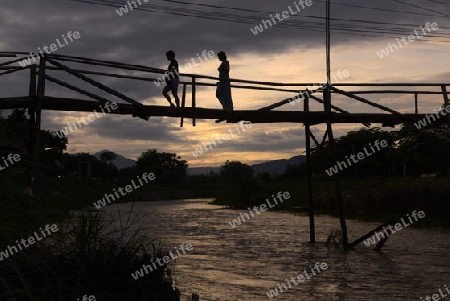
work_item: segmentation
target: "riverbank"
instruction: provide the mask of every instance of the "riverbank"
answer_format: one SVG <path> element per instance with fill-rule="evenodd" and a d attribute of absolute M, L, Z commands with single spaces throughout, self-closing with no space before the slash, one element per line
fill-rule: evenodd
<path fill-rule="evenodd" d="M 346 178 L 341 180 L 341 185 L 346 217 L 363 221 L 385 222 L 391 219 L 398 219 L 415 210 L 426 212 L 427 218 L 413 226 L 420 227 L 450 229 L 450 204 L 447 200 L 450 193 L 450 178 L 378 178 L 356 179 Z M 277 182 L 261 182 L 252 193 L 247 193 L 247 198 L 244 197 L 241 187 L 233 187 L 222 193 L 211 203 L 237 209 L 245 209 L 265 203 L 267 199 L 272 199 L 272 195 L 276 195 L 280 191 L 287 191 L 292 195 L 291 199 L 285 201 L 275 206 L 270 210 L 308 211 L 309 206 L 307 185 L 305 180 L 299 179 L 291 179 Z M 334 191 L 334 181 L 327 179 L 313 179 L 313 193 L 315 201 L 315 214 L 327 214 L 338 217 Z"/>
<path fill-rule="evenodd" d="M 341 188 L 344 202 L 346 217 L 363 221 L 384 222 L 393 219 L 401 219 L 405 214 L 416 210 L 425 212 L 427 217 L 414 227 L 439 228 L 450 229 L 450 204 L 447 200 L 450 193 L 450 178 L 393 178 L 369 177 L 367 178 L 341 178 Z M 254 179 L 251 183 L 233 184 L 220 181 L 213 182 L 188 180 L 179 184 L 171 186 L 154 185 L 142 187 L 125 198 L 120 202 L 166 200 L 201 198 L 215 198 L 212 204 L 219 205 L 234 209 L 245 209 L 263 204 L 270 200 L 280 192 L 289 192 L 292 197 L 270 208 L 270 210 L 303 212 L 307 213 L 309 207 L 307 182 L 305 178 L 276 178 L 274 179 Z M 315 202 L 315 214 L 321 214 L 338 215 L 335 199 L 335 184 L 331 177 L 313 178 L 313 194 Z"/>
<path fill-rule="evenodd" d="M 39 178 L 39 195 L 31 195 L 29 190 L 25 189 L 25 170 L 17 168 L 0 172 L 0 193 L 3 202 L 0 214 L 0 300 L 77 300 L 87 296 L 99 301 L 122 300 L 152 300 L 156 299 L 178 301 L 178 291 L 173 286 L 171 268 L 167 263 L 154 273 L 136 281 L 130 274 L 139 267 L 165 255 L 167 248 L 144 227 L 135 227 L 140 215 L 132 209 L 127 214 L 133 218 L 124 218 L 119 213 L 106 215 L 101 211 L 91 210 L 93 200 L 97 199 L 105 189 L 110 189 L 108 183 L 95 183 L 73 178 L 59 178 L 42 175 Z"/>

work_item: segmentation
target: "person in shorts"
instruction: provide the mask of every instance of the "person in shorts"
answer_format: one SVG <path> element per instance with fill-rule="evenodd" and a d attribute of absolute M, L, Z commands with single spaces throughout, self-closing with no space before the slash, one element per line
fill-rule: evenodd
<path fill-rule="evenodd" d="M 169 103 L 171 107 L 175 107 L 175 106 L 172 102 L 168 92 L 171 91 L 175 99 L 176 107 L 181 107 L 180 106 L 180 100 L 178 96 L 179 74 L 179 65 L 175 58 L 175 52 L 171 50 L 166 52 L 167 60 L 171 61 L 170 62 L 165 76 L 166 80 L 166 85 L 164 88 L 162 93 Z"/>

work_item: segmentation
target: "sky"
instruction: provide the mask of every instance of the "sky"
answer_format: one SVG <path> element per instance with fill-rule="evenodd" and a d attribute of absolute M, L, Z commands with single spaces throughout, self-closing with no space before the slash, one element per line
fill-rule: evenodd
<path fill-rule="evenodd" d="M 297 1 L 274 0 L 182 1 L 158 0 L 136 0 L 136 7 L 121 15 L 116 11 L 128 1 L 114 0 L 71 1 L 67 0 L 2 0 L 0 12 L 0 51 L 35 52 L 60 40 L 61 46 L 52 53 L 121 62 L 165 69 L 169 65 L 164 52 L 174 49 L 179 65 L 185 65 L 193 60 L 197 63 L 185 72 L 217 77 L 220 63 L 215 54 L 225 50 L 231 67 L 230 76 L 235 79 L 285 83 L 326 83 L 325 20 L 325 0 Z M 449 57 L 450 35 L 450 6 L 446 0 L 383 0 L 377 1 L 331 0 L 331 65 L 332 83 L 360 83 L 417 82 L 450 83 Z M 179 118 L 153 117 L 147 121 L 129 116 L 106 115 L 69 134 L 68 153 L 84 152 L 93 153 L 107 149 L 132 159 L 149 149 L 173 153 L 188 161 L 189 167 L 218 166 L 229 160 L 237 160 L 249 164 L 303 155 L 305 144 L 304 127 L 301 123 L 254 124 L 244 132 L 236 133 L 235 125 L 228 123 L 215 124 L 214 120 L 198 120 L 195 128 L 188 118 L 181 129 Z M 90 76 L 141 103 L 149 105 L 169 105 L 161 93 L 162 88 L 150 82 Z M 263 91 L 232 89 L 235 110 L 257 109 L 296 95 L 291 92 Z M 28 91 L 28 72 L 22 71 L 0 77 L 1 97 L 27 96 Z M 84 112 L 43 111 L 42 128 L 57 131 L 90 113 Z M 414 95 L 363 95 L 370 100 L 399 111 L 412 113 L 414 109 Z M 221 105 L 215 97 L 215 87 L 197 87 L 197 107 L 221 109 Z M 381 112 L 373 108 L 345 97 L 333 96 L 332 103 L 350 112 Z M 419 112 L 429 113 L 443 104 L 442 95 L 427 96 L 419 95 Z M 46 96 L 88 98 L 48 82 L 46 89 Z M 235 133 L 234 137 L 195 157 L 195 149 L 231 131 Z M 51 71 L 53 76 L 103 96 L 107 95 L 60 71 Z M 157 77 L 151 74 L 133 71 L 113 70 L 94 66 L 72 65 L 81 69 L 149 77 Z M 333 131 L 336 137 L 363 128 L 361 124 L 336 124 Z M 312 130 L 317 137 L 323 137 L 325 125 L 315 125 Z M 278 110 L 303 110 L 303 103 L 292 105 L 288 104 Z M 206 51 L 215 55 L 199 62 L 198 56 Z M 66 40 L 70 31 L 79 33 L 79 39 Z M 416 33 L 422 34 L 420 39 L 408 40 L 408 36 Z M 311 104 L 311 110 L 322 110 L 320 104 Z M 113 96 L 106 96 L 112 101 L 123 102 Z M 187 102 L 189 106 L 191 94 L 188 87 Z M 435 87 L 419 89 L 437 91 Z M 257 25 L 261 30 L 255 35 Z M 0 63 L 9 59 L 0 58 Z"/>

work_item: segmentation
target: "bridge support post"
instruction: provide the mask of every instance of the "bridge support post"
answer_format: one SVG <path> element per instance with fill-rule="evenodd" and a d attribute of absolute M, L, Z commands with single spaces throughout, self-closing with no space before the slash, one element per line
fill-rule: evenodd
<path fill-rule="evenodd" d="M 307 170 L 308 195 L 309 205 L 309 212 L 310 234 L 310 243 L 314 244 L 316 242 L 315 237 L 315 225 L 314 216 L 315 206 L 313 196 L 312 176 L 311 159 L 311 142 L 310 127 L 308 118 L 309 110 L 309 98 L 307 94 L 308 93 L 304 93 L 304 111 L 306 114 L 305 133 L 306 150 Z"/>
<path fill-rule="evenodd" d="M 415 93 L 415 114 L 418 114 L 418 93 Z"/>
<path fill-rule="evenodd" d="M 339 213 L 340 223 L 342 234 L 342 241 L 344 250 L 348 249 L 348 243 L 347 228 L 346 224 L 344 207 L 340 184 L 340 180 L 339 173 L 335 173 L 334 176 L 336 200 Z M 327 88 L 323 90 L 324 104 L 324 109 L 327 116 L 327 131 L 328 135 L 331 154 L 331 158 L 333 162 L 337 162 L 334 137 L 332 128 L 332 124 L 331 103 L 331 91 L 328 82 Z"/>
<path fill-rule="evenodd" d="M 45 94 L 45 85 L 46 63 L 46 57 L 45 55 L 39 59 L 40 61 L 38 74 L 37 93 L 33 114 L 32 137 L 33 142 L 32 149 L 32 170 L 31 183 L 33 193 L 39 193 L 39 184 L 40 162 L 40 153 L 41 145 L 40 141 L 41 135 L 40 136 L 41 126 L 41 119 L 42 105 L 44 100 Z"/>
<path fill-rule="evenodd" d="M 444 85 L 441 86 L 441 87 L 444 99 L 444 110 L 446 110 L 449 105 L 449 98 L 447 92 L 446 86 Z M 447 120 L 450 124 L 450 114 L 447 118 Z"/>
<path fill-rule="evenodd" d="M 192 125 L 195 126 L 196 126 L 195 112 L 196 102 L 196 78 L 194 77 L 192 77 L 192 106 L 193 114 Z"/>
<path fill-rule="evenodd" d="M 181 104 L 181 108 L 185 109 L 186 95 L 186 82 L 184 85 L 183 83 L 182 99 Z M 184 116 L 182 116 L 181 119 L 180 123 L 180 127 L 183 127 L 184 120 Z"/>
<path fill-rule="evenodd" d="M 34 150 L 35 140 L 34 129 L 36 121 L 35 118 L 35 104 L 33 104 L 28 107 L 29 123 L 29 131 L 28 135 L 29 139 L 28 146 L 28 160 L 33 163 Z M 30 79 L 29 92 L 29 96 L 36 98 L 37 93 L 36 88 L 36 79 L 37 65 L 33 64 L 30 69 Z M 27 172 L 27 190 L 30 195 L 33 190 L 33 166 L 30 166 Z"/>

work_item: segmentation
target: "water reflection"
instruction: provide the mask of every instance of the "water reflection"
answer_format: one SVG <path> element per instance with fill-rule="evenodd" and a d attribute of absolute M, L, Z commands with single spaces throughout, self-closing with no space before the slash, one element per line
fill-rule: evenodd
<path fill-rule="evenodd" d="M 339 227 L 338 219 L 326 216 L 316 217 L 317 245 L 309 245 L 309 222 L 307 216 L 275 212 L 264 212 L 234 229 L 227 223 L 237 217 L 240 212 L 206 204 L 206 200 L 181 200 L 177 201 L 145 202 L 135 203 L 135 209 L 147 215 L 140 223 L 150 228 L 150 236 L 164 238 L 170 246 L 178 246 L 182 243 L 191 243 L 195 251 L 178 259 L 174 269 L 176 283 L 186 296 L 198 291 L 201 300 L 229 301 L 240 300 L 252 301 L 270 300 L 266 293 L 281 283 L 286 283 L 286 278 L 295 277 L 317 262 L 327 262 L 328 269 L 280 294 L 275 300 L 390 300 L 418 300 L 424 296 L 436 293 L 437 289 L 450 282 L 450 233 L 446 231 L 418 230 L 409 227 L 394 234 L 385 245 L 382 253 L 375 253 L 361 243 L 355 251 L 345 252 L 324 243 L 332 230 Z M 348 221 L 349 238 L 355 240 L 379 224 L 354 221 Z M 110 205 L 104 209 L 111 213 L 118 208 L 124 212 L 128 211 L 132 204 Z"/>

